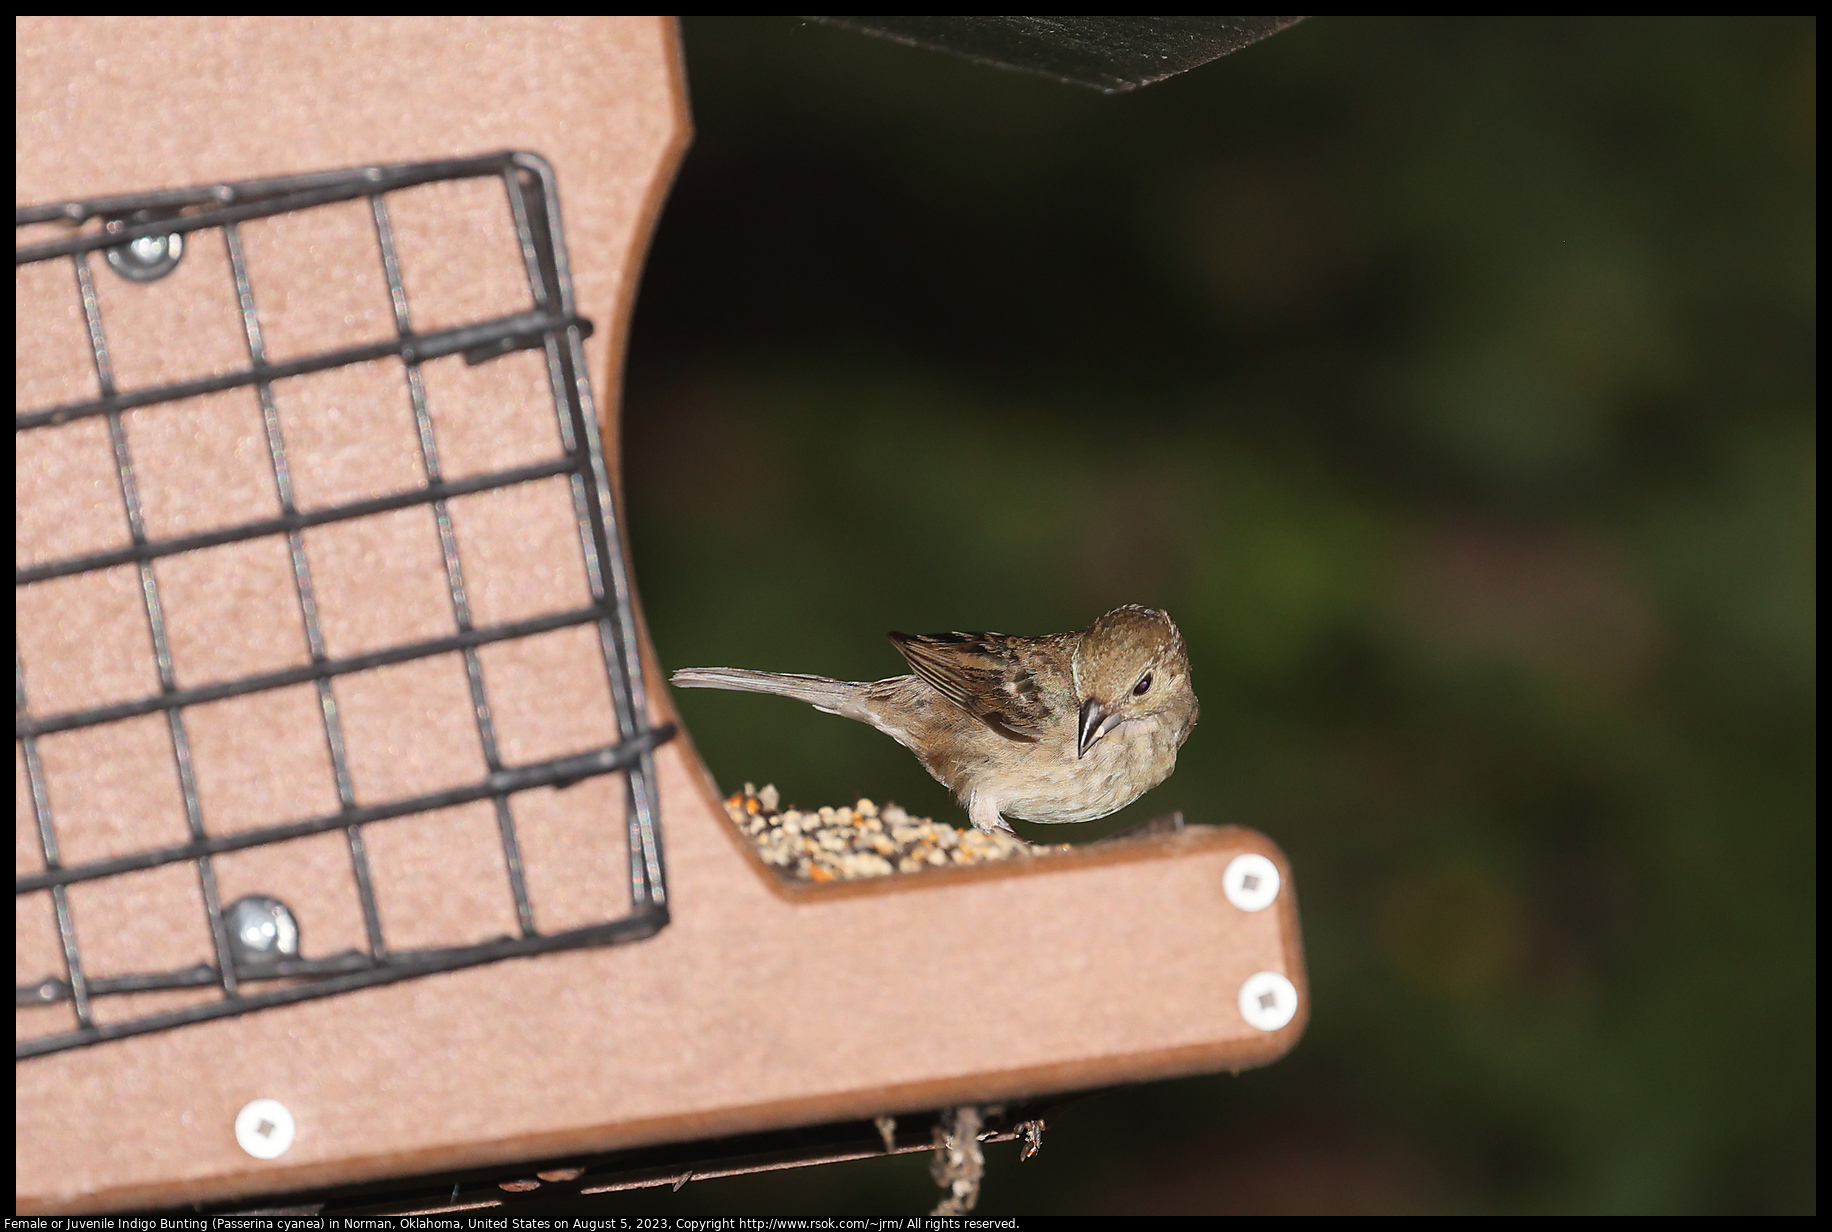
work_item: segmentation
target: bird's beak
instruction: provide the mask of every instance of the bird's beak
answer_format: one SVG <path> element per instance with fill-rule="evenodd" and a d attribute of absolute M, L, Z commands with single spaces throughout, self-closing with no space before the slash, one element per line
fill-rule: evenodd
<path fill-rule="evenodd" d="M 1085 755 L 1091 746 L 1121 721 L 1118 713 L 1111 713 L 1096 699 L 1091 698 L 1083 702 L 1080 710 L 1078 730 L 1078 758 Z"/>

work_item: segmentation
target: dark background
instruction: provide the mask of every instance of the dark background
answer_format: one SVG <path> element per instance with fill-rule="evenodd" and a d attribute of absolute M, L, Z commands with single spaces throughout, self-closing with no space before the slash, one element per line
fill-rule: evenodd
<path fill-rule="evenodd" d="M 1263 829 L 1296 868 L 1315 1007 L 1307 1037 L 1272 1068 L 1098 1094 L 1052 1126 L 1035 1161 L 994 1146 L 979 1212 L 1806 1212 L 1815 1209 L 1815 22 L 1808 20 L 1314 20 L 1164 84 L 1112 97 L 788 18 L 687 18 L 685 36 L 697 139 L 663 218 L 640 298 L 630 352 L 626 472 L 637 577 L 664 665 L 733 665 L 871 679 L 904 670 L 885 629 L 1059 632 L 1126 601 L 1164 606 L 1187 633 L 1204 714 L 1173 778 L 1117 819 L 1074 829 L 1077 841 L 1164 811 Z M 722 786 L 773 782 L 800 805 L 888 799 L 959 825 L 965 817 L 904 751 L 873 731 L 778 699 L 691 691 L 677 700 Z M 918 1214 L 937 1201 L 922 1157 L 907 1157 L 601 1199 L 605 1213 Z"/>

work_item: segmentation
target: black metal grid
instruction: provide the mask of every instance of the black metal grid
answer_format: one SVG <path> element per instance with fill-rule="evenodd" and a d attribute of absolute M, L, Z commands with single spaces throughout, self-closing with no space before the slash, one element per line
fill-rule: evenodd
<path fill-rule="evenodd" d="M 511 152 L 469 159 L 360 169 L 20 209 L 17 227 L 63 222 L 83 229 L 68 239 L 16 246 L 16 266 L 68 259 L 80 298 L 101 397 L 50 408 L 17 408 L 17 432 L 48 430 L 86 418 L 105 417 L 131 540 L 128 547 L 16 568 L 16 587 L 128 564 L 136 565 L 159 681 L 158 694 L 67 713 L 33 714 L 28 705 L 27 671 L 16 642 L 16 726 L 46 871 L 16 878 L 18 895 L 50 890 L 65 971 L 15 991 L 18 1007 L 72 1002 L 77 1030 L 18 1041 L 18 1059 L 521 956 L 645 938 L 668 922 L 652 750 L 675 733 L 672 725 L 650 727 L 627 573 L 583 350 L 592 325 L 576 315 L 552 169 L 538 156 Z M 155 388 L 121 390 L 115 382 L 90 258 L 100 250 L 208 229 L 222 231 L 250 361 L 244 370 Z M 395 339 L 269 363 L 238 226 L 247 221 L 359 198 L 369 203 L 395 318 Z M 493 801 L 521 935 L 469 946 L 402 951 L 386 947 L 363 838 L 363 826 L 481 800 Z M 122 414 L 130 409 L 250 385 L 258 397 L 281 516 L 163 540 L 148 538 Z M 309 682 L 315 686 L 340 806 L 335 813 L 228 835 L 209 834 L 195 782 L 184 714 L 188 706 Z M 153 560 L 266 536 L 286 539 L 310 664 L 198 688 L 177 687 Z M 423 487 L 307 512 L 298 511 L 272 385 L 283 378 L 391 357 L 403 360 L 426 480 Z M 418 505 L 433 507 L 457 633 L 340 659 L 327 655 L 302 534 L 306 528 Z M 462 654 L 488 775 L 463 787 L 358 807 L 331 680 L 340 675 L 455 652 Z M 504 186 L 535 309 L 424 334 L 413 331 L 388 211 L 387 193 L 438 181 L 494 177 Z M 165 715 L 190 841 L 76 865 L 62 863 L 37 738 L 147 714 Z M 592 602 L 582 609 L 482 628 L 473 625 L 448 503 L 451 498 L 558 475 L 568 475 Z M 251 962 L 231 949 L 211 857 L 332 830 L 345 832 L 367 938 L 366 952 Z M 618 771 L 625 772 L 631 912 L 621 917 L 548 935 L 536 931 L 510 797 Z M 596 626 L 621 741 L 613 746 L 530 765 L 502 765 L 477 648 L 587 623 Z M 538 464 L 452 481 L 443 479 L 419 365 L 455 353 L 473 365 L 524 348 L 544 351 L 563 455 Z M 215 950 L 215 965 L 102 979 L 86 977 L 66 895 L 71 884 L 182 862 L 194 865 Z M 221 1000 L 117 1022 L 97 1023 L 92 1012 L 96 997 L 161 990 L 219 988 Z"/>

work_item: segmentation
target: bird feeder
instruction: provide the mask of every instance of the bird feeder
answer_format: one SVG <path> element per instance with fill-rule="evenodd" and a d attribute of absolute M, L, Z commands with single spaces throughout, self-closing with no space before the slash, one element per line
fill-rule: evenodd
<path fill-rule="evenodd" d="M 188 18 L 24 19 L 18 45 L 16 1208 L 23 1214 L 214 1204 L 473 1169 L 534 1177 L 544 1162 L 1047 1095 L 1270 1062 L 1293 1045 L 1308 1015 L 1291 868 L 1264 835 L 1199 825 L 1052 854 L 820 884 L 787 878 L 737 825 L 670 703 L 627 562 L 617 417 L 622 349 L 644 250 L 690 132 L 678 37 L 671 18 Z M 589 1169 L 547 1175 L 589 1190 Z"/>

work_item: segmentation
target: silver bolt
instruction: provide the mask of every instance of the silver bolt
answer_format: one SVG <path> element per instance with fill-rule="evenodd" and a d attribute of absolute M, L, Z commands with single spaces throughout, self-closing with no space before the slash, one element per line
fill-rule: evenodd
<path fill-rule="evenodd" d="M 238 965 L 268 963 L 300 954 L 300 935 L 296 919 L 290 909 L 278 899 L 267 895 L 250 895 L 237 900 L 225 911 L 225 922 L 231 949 Z"/>
<path fill-rule="evenodd" d="M 1272 904 L 1278 896 L 1281 886 L 1281 879 L 1276 864 L 1261 854 L 1250 853 L 1235 857 L 1224 871 L 1224 891 L 1230 902 L 1245 912 L 1257 912 Z"/>
<path fill-rule="evenodd" d="M 261 1098 L 248 1102 L 237 1115 L 234 1126 L 237 1142 L 246 1153 L 258 1159 L 274 1159 L 285 1153 L 293 1143 L 296 1130 L 294 1119 L 286 1106 L 275 1099 Z"/>
<path fill-rule="evenodd" d="M 1278 972 L 1263 971 L 1250 976 L 1241 986 L 1238 997 L 1239 1010 L 1244 1020 L 1257 1029 L 1268 1032 L 1278 1030 L 1290 1022 L 1295 1015 L 1297 1007 L 1297 992 L 1290 980 Z"/>
<path fill-rule="evenodd" d="M 166 235 L 145 236 L 103 250 L 107 263 L 117 274 L 131 281 L 150 282 L 163 277 L 176 267 L 184 253 L 183 234 L 174 232 Z M 117 229 L 117 224 L 110 224 L 109 230 Z"/>

